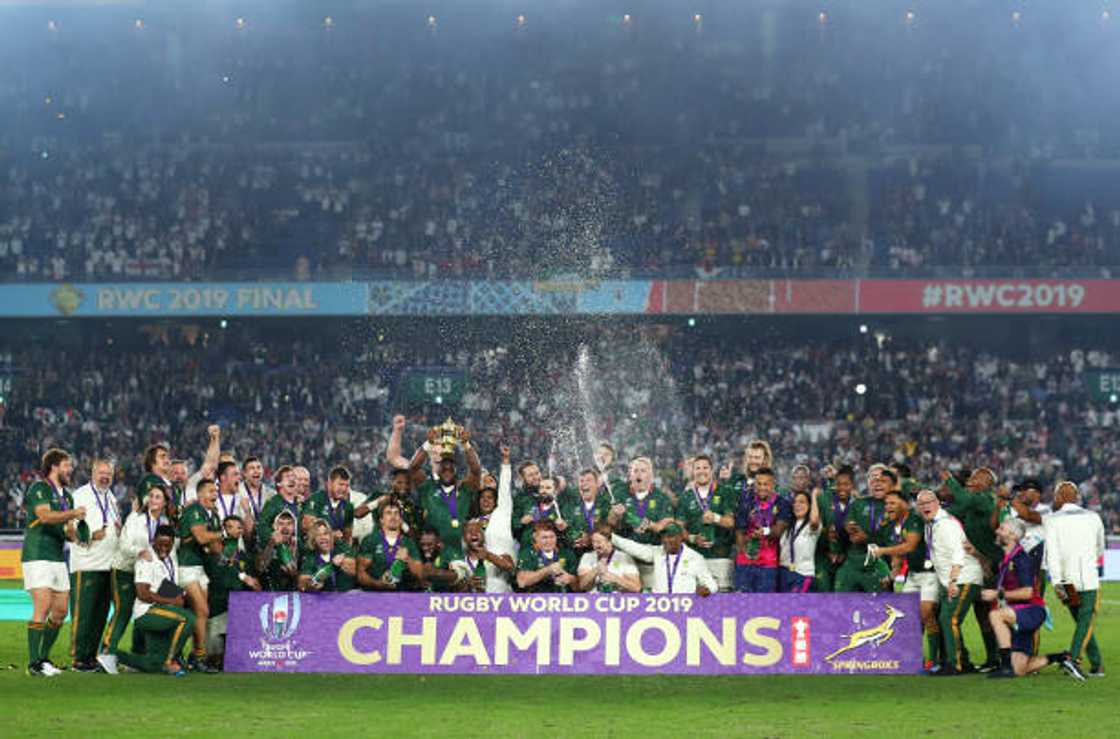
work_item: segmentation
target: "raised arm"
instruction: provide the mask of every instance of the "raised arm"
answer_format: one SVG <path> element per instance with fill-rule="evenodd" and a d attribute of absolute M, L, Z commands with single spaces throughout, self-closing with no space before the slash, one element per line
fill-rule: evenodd
<path fill-rule="evenodd" d="M 407 421 L 403 415 L 395 415 L 392 421 L 392 428 L 387 450 L 386 455 L 388 463 L 394 468 L 399 469 L 410 467 L 410 461 L 402 455 L 402 443 L 403 431 Z"/>
<path fill-rule="evenodd" d="M 635 559 L 648 563 L 654 562 L 659 553 L 660 546 L 655 547 L 651 545 L 642 544 L 620 536 L 616 534 L 612 534 L 611 540 L 613 545 L 621 551 L 625 552 Z"/>
<path fill-rule="evenodd" d="M 511 515 L 513 507 L 512 490 L 512 468 L 510 462 L 510 448 L 503 446 L 501 450 L 502 461 L 499 475 L 498 496 L 497 505 L 493 514 L 496 519 L 504 515 L 507 519 Z"/>
<path fill-rule="evenodd" d="M 207 429 L 208 436 L 209 440 L 204 459 L 200 468 L 203 478 L 210 479 L 214 479 L 220 459 L 220 452 L 221 432 L 220 427 L 216 424 L 212 424 Z"/>
<path fill-rule="evenodd" d="M 461 428 L 460 437 L 465 453 L 468 470 L 468 474 L 464 481 L 467 486 L 477 490 L 481 483 L 482 470 L 480 461 L 476 450 L 471 442 L 471 435 L 469 431 Z"/>

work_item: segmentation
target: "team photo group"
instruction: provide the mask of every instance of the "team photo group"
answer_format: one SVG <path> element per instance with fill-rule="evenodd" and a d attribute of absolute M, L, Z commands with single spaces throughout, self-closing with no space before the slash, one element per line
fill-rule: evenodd
<path fill-rule="evenodd" d="M 29 676 L 53 677 L 63 671 L 115 674 L 125 669 L 174 675 L 221 672 L 232 591 L 302 592 L 657 593 L 719 598 L 725 593 L 919 593 L 927 675 L 945 677 L 980 671 L 994 678 L 1029 675 L 1054 664 L 1078 682 L 1105 674 L 1094 632 L 1105 537 L 1100 515 L 1081 506 L 1078 485 L 1066 480 L 1045 491 L 1037 480 L 1002 481 L 991 468 L 944 470 L 936 480 L 914 480 L 907 465 L 794 467 L 780 480 L 767 442 L 749 442 L 740 460 L 717 460 L 703 453 L 678 462 L 681 483 L 660 488 L 653 459 L 638 457 L 621 466 L 610 443 L 598 444 L 592 467 L 548 475 L 536 461 L 513 459 L 513 449 L 497 447 L 497 474 L 484 469 L 470 431 L 450 420 L 432 428 L 411 457 L 404 457 L 406 418 L 394 417 L 387 452 L 392 474 L 387 481 L 356 481 L 344 465 L 322 470 L 316 491 L 310 469 L 284 465 L 268 474 L 256 456 L 238 460 L 222 450 L 221 428 L 210 425 L 205 455 L 198 467 L 162 443 L 143 450 L 143 471 L 130 500 L 121 503 L 110 493 L 118 469 L 113 459 L 97 459 L 81 470 L 65 450 L 51 449 L 42 456 L 41 478 L 26 491 L 22 570 L 35 609 L 27 627 Z M 1059 644 L 1045 633 L 1059 617 L 1074 621 L 1072 642 Z M 982 637 L 982 657 L 964 643 L 965 619 L 975 619 Z M 1065 612 L 1051 614 L 1043 597 L 1051 587 Z M 69 643 L 54 649 L 67 619 Z M 372 485 L 373 493 L 358 492 L 359 482 Z"/>

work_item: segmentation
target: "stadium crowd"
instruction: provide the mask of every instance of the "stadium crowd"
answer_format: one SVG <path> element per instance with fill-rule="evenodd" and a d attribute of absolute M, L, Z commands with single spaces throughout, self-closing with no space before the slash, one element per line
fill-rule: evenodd
<path fill-rule="evenodd" d="M 796 463 L 818 469 L 833 462 L 865 467 L 878 459 L 908 464 L 922 478 L 965 458 L 1015 477 L 1078 480 L 1085 498 L 1102 511 L 1109 532 L 1120 530 L 1119 406 L 1095 401 L 1084 386 L 1085 371 L 1118 366 L 1114 353 L 1081 349 L 1027 361 L 953 342 L 930 342 L 870 335 L 816 342 L 790 337 L 762 337 L 730 353 L 701 334 L 676 332 L 666 341 L 656 327 L 643 330 L 636 342 L 623 325 L 596 336 L 581 350 L 580 340 L 545 328 L 502 339 L 458 337 L 447 348 L 418 346 L 407 339 L 359 340 L 340 354 L 330 336 L 281 344 L 244 325 L 216 333 L 162 333 L 152 345 L 106 346 L 103 339 L 72 345 L 84 362 L 66 369 L 51 366 L 47 346 L 13 348 L 13 389 L 0 410 L 1 489 L 0 524 L 17 528 L 24 490 L 34 480 L 38 457 L 52 445 L 69 449 L 83 470 L 95 456 L 116 459 L 122 470 L 115 492 L 123 504 L 139 476 L 133 449 L 162 439 L 184 448 L 208 422 L 222 422 L 238 456 L 259 455 L 269 474 L 296 458 L 321 477 L 334 462 L 347 464 L 361 485 L 376 485 L 388 475 L 383 427 L 399 399 L 402 372 L 411 367 L 441 367 L 465 371 L 470 379 L 459 406 L 413 405 L 416 419 L 447 411 L 474 429 L 482 452 L 493 457 L 501 440 L 534 457 L 568 469 L 589 458 L 591 439 L 608 436 L 626 458 L 648 452 L 655 458 L 658 479 L 671 486 L 681 478 L 677 463 L 698 448 L 724 458 L 751 438 L 764 438 L 773 446 L 782 479 Z"/>
<path fill-rule="evenodd" d="M 3 51 L 0 63 L 43 57 L 43 64 L 0 85 L 0 106 L 12 113 L 0 138 L 0 276 L 17 280 L 222 279 L 254 269 L 263 276 L 534 277 L 563 273 L 733 275 L 765 273 L 910 273 L 942 267 L 1107 270 L 1119 263 L 1120 200 L 1113 190 L 1086 187 L 1079 203 L 1055 203 L 1039 195 L 1040 172 L 1053 157 L 1099 158 L 1118 151 L 1107 96 L 1094 96 L 1092 78 L 1110 84 L 1109 69 L 1055 49 L 1051 74 L 1077 79 L 1057 108 L 1016 115 L 1035 70 L 995 49 L 1022 43 L 1026 29 L 987 30 L 985 44 L 969 45 L 980 28 L 944 34 L 931 18 L 886 32 L 886 19 L 861 18 L 837 37 L 829 24 L 782 21 L 766 44 L 748 43 L 722 24 L 677 32 L 665 27 L 625 30 L 592 18 L 545 32 L 552 20 L 529 25 L 478 56 L 446 27 L 406 29 L 375 45 L 340 18 L 329 28 L 253 27 L 170 39 L 165 29 L 116 28 L 90 44 L 61 24 L 45 40 L 30 34 Z M 851 175 L 859 161 L 873 172 L 870 188 Z M 771 145 L 777 137 L 802 142 L 789 151 Z M 930 144 L 945 152 L 933 158 L 913 153 Z M 384 18 L 376 25 L 387 29 L 408 19 Z M 291 58 L 314 58 L 317 64 L 292 67 Z M 294 105 L 310 114 L 285 116 Z"/>

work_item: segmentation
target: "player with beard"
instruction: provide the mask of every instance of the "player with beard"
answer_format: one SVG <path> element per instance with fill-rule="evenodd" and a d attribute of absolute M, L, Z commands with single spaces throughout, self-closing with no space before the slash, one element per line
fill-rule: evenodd
<path fill-rule="evenodd" d="M 704 556 L 712 573 L 723 592 L 731 591 L 733 584 L 733 565 L 731 554 L 734 543 L 734 516 L 737 500 L 734 490 L 728 486 L 718 486 L 713 478 L 714 468 L 712 459 L 708 455 L 700 454 L 693 458 L 693 480 L 679 496 L 674 516 L 683 522 L 688 533 L 688 542 Z"/>
<path fill-rule="evenodd" d="M 763 440 L 757 439 L 749 442 L 745 450 L 742 467 L 737 470 L 727 468 L 725 473 L 721 473 L 721 478 L 726 477 L 726 481 L 739 490 L 741 495 L 746 494 L 747 489 L 753 486 L 755 478 L 760 469 L 773 469 L 773 455 L 769 443 Z"/>
<path fill-rule="evenodd" d="M 561 506 L 556 497 L 556 479 L 552 477 L 542 477 L 540 482 L 538 495 L 532 501 L 532 506 L 524 512 L 516 522 L 521 532 L 520 537 L 521 547 L 531 547 L 535 524 L 541 521 L 552 521 L 559 535 L 563 540 L 569 525 L 562 514 Z"/>
<path fill-rule="evenodd" d="M 564 518 L 568 524 L 567 536 L 575 552 L 581 555 L 589 551 L 592 545 L 591 538 L 597 524 L 607 521 L 610 511 L 610 503 L 609 496 L 601 492 L 598 471 L 592 467 L 581 471 L 578 478 L 578 500 L 564 509 Z"/>
<path fill-rule="evenodd" d="M 433 528 L 427 528 L 421 533 L 419 545 L 422 577 L 421 584 L 423 589 L 428 592 L 447 592 L 452 590 L 459 579 L 459 575 L 450 568 L 450 561 L 445 554 L 443 544 L 438 531 Z"/>
<path fill-rule="evenodd" d="M 468 522 L 464 528 L 463 546 L 464 558 L 449 563 L 449 568 L 460 576 L 459 585 L 468 592 L 510 592 L 510 587 L 508 578 L 515 573 L 516 568 L 513 556 L 492 552 L 486 548 L 484 531 L 481 521 L 473 520 Z"/>
<path fill-rule="evenodd" d="M 418 496 L 426 527 L 433 528 L 438 531 L 448 561 L 462 557 L 462 541 L 461 528 L 469 518 L 470 511 L 481 480 L 481 466 L 476 451 L 472 445 L 470 432 L 463 428 L 458 428 L 458 440 L 464 451 L 468 467 L 468 474 L 463 480 L 458 479 L 454 454 L 443 454 L 437 464 L 437 480 L 427 480 L 422 469 L 429 456 L 428 452 L 438 440 L 439 431 L 433 427 L 429 431 L 427 443 L 416 451 L 410 463 L 414 481 L 422 480 L 418 488 Z"/>
<path fill-rule="evenodd" d="M 66 486 L 70 483 L 73 465 L 70 455 L 61 449 L 50 449 L 43 455 L 40 470 L 43 479 L 29 486 L 24 497 L 26 524 L 21 555 L 24 584 L 32 599 L 32 619 L 27 626 L 29 650 L 28 675 L 52 677 L 62 672 L 48 658 L 67 615 L 70 586 L 64 552 L 64 543 L 67 538 L 66 527 L 84 518 L 87 510 L 81 507 L 75 508 Z"/>
<path fill-rule="evenodd" d="M 310 532 L 316 521 L 324 519 L 330 526 L 335 540 L 350 547 L 354 520 L 354 510 L 349 500 L 350 472 L 344 466 L 335 466 L 328 474 L 326 489 L 318 491 L 309 498 L 302 510 L 302 530 Z"/>
<path fill-rule="evenodd" d="M 296 590 L 298 583 L 298 557 L 299 549 L 296 537 L 296 518 L 289 509 L 285 508 L 278 513 L 270 526 L 268 539 L 263 542 L 257 557 L 257 570 L 261 575 L 261 584 L 266 591 L 289 592 Z M 294 492 L 294 480 L 292 486 Z"/>
<path fill-rule="evenodd" d="M 112 559 L 116 551 L 121 524 L 118 506 L 111 489 L 115 469 L 113 463 L 105 459 L 95 459 L 92 465 L 90 482 L 76 490 L 73 497 L 75 506 L 87 510 L 85 521 L 90 533 L 88 542 L 79 540 L 70 550 L 71 615 L 71 641 L 70 650 L 74 670 L 80 672 L 97 672 L 98 668 L 95 658 L 109 612 L 112 599 L 111 572 Z"/>
<path fill-rule="evenodd" d="M 595 466 L 599 473 L 599 477 L 605 490 L 609 493 L 617 479 L 617 475 L 614 470 L 614 466 L 616 461 L 616 454 L 614 448 L 609 442 L 603 441 L 599 445 L 593 455 Z M 611 497 L 611 503 L 620 502 Z"/>
<path fill-rule="evenodd" d="M 404 533 L 401 508 L 393 499 L 379 507 L 379 529 L 365 539 L 357 558 L 357 583 L 363 589 L 381 591 L 394 591 L 415 588 L 424 578 L 422 553 L 416 542 Z"/>
<path fill-rule="evenodd" d="M 218 514 L 219 520 L 223 521 L 230 516 L 237 516 L 247 508 L 248 504 L 240 494 L 241 481 L 241 472 L 236 462 L 232 460 L 219 462 L 216 477 L 218 488 L 215 498 L 215 509 Z"/>
<path fill-rule="evenodd" d="M 583 555 L 578 566 L 579 590 L 599 592 L 624 592 L 635 593 L 641 590 L 640 575 L 636 564 L 630 555 L 614 547 L 612 540 L 613 531 L 607 522 L 600 522 L 595 526 L 592 536 L 592 550 Z"/>
<path fill-rule="evenodd" d="M 337 532 L 328 521 L 319 520 L 312 524 L 306 554 L 301 563 L 298 587 L 301 592 L 346 592 L 354 589 L 356 582 L 356 562 L 350 546 L 336 537 Z"/>
<path fill-rule="evenodd" d="M 137 486 L 137 503 L 133 510 L 143 510 L 147 492 L 152 485 L 159 485 L 165 490 L 167 497 L 167 515 L 173 522 L 177 520 L 180 512 L 188 503 L 185 491 L 185 483 L 182 479 L 172 480 L 173 467 L 177 467 L 172 460 L 170 447 L 165 443 L 158 443 L 150 446 L 145 450 L 143 460 L 144 475 Z M 204 464 L 196 476 L 201 480 L 208 470 L 212 476 L 216 469 L 220 452 L 220 427 L 215 424 L 206 428 L 209 441 Z M 185 471 L 185 463 L 181 472 L 174 472 L 175 478 L 181 478 Z M 211 462 L 213 469 L 206 469 Z"/>
<path fill-rule="evenodd" d="M 277 494 L 275 489 L 266 484 L 264 478 L 264 465 L 257 456 L 249 456 L 244 459 L 241 468 L 242 481 L 239 490 L 243 503 L 242 514 L 245 524 L 245 536 L 251 540 L 255 521 L 259 519 L 264 506 L 270 498 Z"/>
<path fill-rule="evenodd" d="M 209 580 L 205 572 L 205 566 L 209 557 L 221 553 L 223 534 L 215 503 L 218 491 L 213 481 L 205 480 L 198 485 L 198 500 L 183 509 L 178 525 L 178 531 L 180 542 L 177 554 L 180 567 L 177 584 L 184 589 L 188 604 L 195 616 L 193 639 L 194 648 L 187 666 L 193 671 L 208 673 L 216 671 L 205 661 L 206 626 L 209 613 L 207 592 Z M 233 464 L 233 470 L 238 473 L 237 466 Z"/>

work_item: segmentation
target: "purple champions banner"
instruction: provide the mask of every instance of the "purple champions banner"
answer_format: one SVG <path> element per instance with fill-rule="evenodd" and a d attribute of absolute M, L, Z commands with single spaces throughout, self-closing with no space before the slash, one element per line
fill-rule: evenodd
<path fill-rule="evenodd" d="M 359 592 L 328 594 L 235 592 L 231 596 L 224 669 L 234 672 L 503 673 L 570 674 L 622 673 L 635 674 L 712 674 L 843 673 L 914 674 L 923 666 L 918 594 L 780 594 L 766 595 L 722 594 L 707 598 L 684 595 L 626 594 L 382 594 Z"/>

